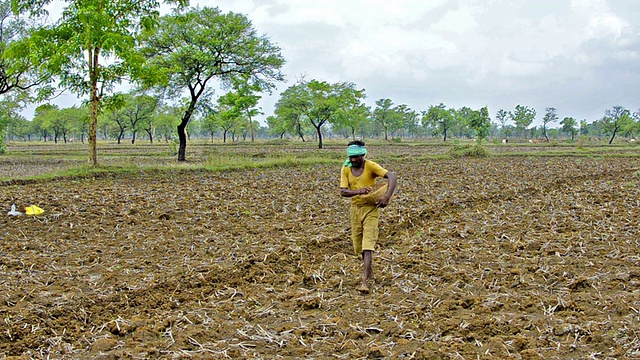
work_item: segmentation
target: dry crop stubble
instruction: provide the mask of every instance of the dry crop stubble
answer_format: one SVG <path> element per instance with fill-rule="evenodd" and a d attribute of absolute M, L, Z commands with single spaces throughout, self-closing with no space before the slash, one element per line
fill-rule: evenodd
<path fill-rule="evenodd" d="M 271 357 L 342 358 L 386 357 L 391 358 L 619 358 L 640 356 L 637 336 L 640 304 L 638 259 L 638 189 L 629 185 L 640 164 L 634 159 L 529 158 L 441 160 L 423 164 L 384 163 L 399 175 L 399 187 L 389 206 L 382 210 L 379 247 L 374 258 L 376 285 L 373 293 L 365 297 L 357 293 L 360 260 L 353 254 L 348 238 L 348 201 L 338 194 L 339 168 L 327 166 L 213 173 L 193 172 L 75 180 L 71 182 L 44 182 L 0 187 L 1 204 L 17 200 L 40 205 L 47 212 L 41 217 L 1 217 L 0 282 L 4 328 L 0 336 L 0 355 L 67 358 L 107 356 L 126 357 L 267 358 Z"/>

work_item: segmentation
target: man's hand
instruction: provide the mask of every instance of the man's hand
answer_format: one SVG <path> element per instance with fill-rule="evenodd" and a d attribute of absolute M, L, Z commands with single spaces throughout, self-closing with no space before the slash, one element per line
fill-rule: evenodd
<path fill-rule="evenodd" d="M 371 191 L 371 187 L 364 187 L 359 190 L 359 194 L 361 195 L 365 195 L 369 193 Z"/>
<path fill-rule="evenodd" d="M 387 206 L 389 204 L 390 198 L 386 196 L 383 196 L 378 202 L 376 205 L 381 208 L 383 208 Z"/>

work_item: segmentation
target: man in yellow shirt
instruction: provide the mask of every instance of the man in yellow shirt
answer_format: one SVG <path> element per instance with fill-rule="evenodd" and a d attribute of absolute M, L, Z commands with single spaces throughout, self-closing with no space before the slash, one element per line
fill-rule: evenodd
<path fill-rule="evenodd" d="M 387 206 L 396 188 L 397 178 L 394 173 L 385 169 L 374 161 L 364 159 L 367 152 L 363 141 L 351 141 L 347 146 L 348 159 L 342 168 L 341 173 L 340 191 L 342 196 L 351 198 L 350 216 L 351 220 L 351 236 L 354 250 L 357 255 L 362 254 L 363 263 L 362 280 L 358 290 L 364 293 L 369 293 L 371 289 L 371 283 L 373 279 L 372 256 L 378 237 L 378 224 L 380 209 Z M 388 187 L 386 193 L 374 204 L 368 204 L 358 201 L 361 195 L 369 194 L 376 182 L 376 177 L 382 177 L 388 179 Z"/>

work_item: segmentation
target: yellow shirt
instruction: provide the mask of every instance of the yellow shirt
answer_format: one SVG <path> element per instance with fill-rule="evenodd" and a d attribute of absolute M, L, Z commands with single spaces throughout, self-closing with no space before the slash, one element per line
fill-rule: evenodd
<path fill-rule="evenodd" d="M 365 160 L 364 169 L 361 175 L 357 177 L 352 174 L 352 167 L 343 166 L 341 172 L 341 177 L 340 188 L 344 188 L 352 190 L 360 189 L 369 186 L 373 186 L 376 182 L 376 177 L 384 177 L 388 171 L 375 162 L 370 160 Z M 351 200 L 356 200 L 357 196 L 353 196 Z"/>

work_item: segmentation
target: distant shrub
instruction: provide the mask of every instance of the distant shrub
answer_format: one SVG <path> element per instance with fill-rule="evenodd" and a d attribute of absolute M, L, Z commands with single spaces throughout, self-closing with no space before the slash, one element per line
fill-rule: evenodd
<path fill-rule="evenodd" d="M 587 141 L 587 137 L 586 135 L 582 135 L 579 137 L 578 144 L 578 148 L 581 149 L 583 148 Z"/>
<path fill-rule="evenodd" d="M 483 146 L 479 144 L 475 144 L 473 145 L 455 145 L 449 150 L 448 154 L 454 157 L 470 157 L 479 158 L 488 157 L 492 154 Z"/>
<path fill-rule="evenodd" d="M 291 143 L 291 141 L 290 139 L 282 138 L 277 138 L 279 139 L 274 139 L 267 141 L 268 144 L 277 145 L 286 145 Z"/>
<path fill-rule="evenodd" d="M 397 137 L 395 137 L 391 139 L 392 142 L 397 143 L 401 143 L 402 141 L 402 139 Z"/>

